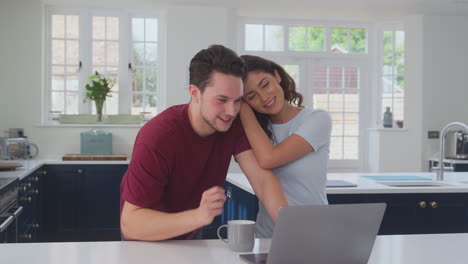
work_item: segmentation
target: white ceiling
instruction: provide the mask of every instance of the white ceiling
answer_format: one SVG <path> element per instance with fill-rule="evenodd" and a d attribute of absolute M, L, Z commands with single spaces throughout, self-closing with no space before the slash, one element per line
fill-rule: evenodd
<path fill-rule="evenodd" d="M 468 0 L 278 0 L 205 0 L 174 0 L 170 3 L 176 4 L 201 5 L 220 6 L 238 8 L 295 8 L 303 8 L 322 9 L 324 8 L 331 9 L 339 7 L 340 9 L 349 8 L 353 10 L 360 9 L 387 9 L 405 10 L 405 13 L 426 13 L 449 14 L 468 14 Z"/>
<path fill-rule="evenodd" d="M 372 14 L 387 13 L 399 15 L 410 14 L 431 14 L 468 15 L 468 0 L 78 0 L 40 0 L 45 4 L 55 5 L 80 6 L 105 6 L 120 7 L 131 6 L 136 8 L 143 6 L 197 5 L 237 8 L 245 10 L 254 9 L 258 10 L 267 9 L 284 9 L 283 12 L 290 12 L 310 10 L 319 10 L 318 14 L 323 10 L 330 12 L 339 11 L 339 13 L 353 13 L 357 14 L 362 13 Z"/>

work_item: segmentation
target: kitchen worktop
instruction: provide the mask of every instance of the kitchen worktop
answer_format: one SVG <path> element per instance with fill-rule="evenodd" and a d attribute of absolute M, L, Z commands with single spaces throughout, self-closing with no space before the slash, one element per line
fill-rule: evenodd
<path fill-rule="evenodd" d="M 42 264 L 82 264 L 115 263 L 125 264 L 168 263 L 244 263 L 240 258 L 238 253 L 230 251 L 225 243 L 219 240 L 193 240 L 189 241 L 137 242 L 124 241 L 110 242 L 82 242 L 58 243 L 0 244 L 0 254 L 2 263 L 15 264 L 33 263 Z M 374 245 L 368 264 L 413 264 L 417 263 L 434 264 L 446 263 L 455 264 L 467 263 L 468 255 L 466 248 L 468 241 L 468 234 L 436 234 L 434 235 L 412 235 L 378 236 Z M 254 248 L 254 253 L 268 252 L 271 239 L 257 239 Z"/>
<path fill-rule="evenodd" d="M 444 163 L 457 164 L 468 164 L 468 160 L 452 159 L 444 159 L 443 161 Z M 437 158 L 431 158 L 430 161 L 437 162 L 440 160 Z"/>
<path fill-rule="evenodd" d="M 124 164 L 128 164 L 131 160 L 121 161 L 64 161 L 60 159 L 32 159 L 28 160 L 20 160 L 2 161 L 5 162 L 16 162 L 24 164 L 15 170 L 7 171 L 0 171 L 0 178 L 10 177 L 22 179 L 35 170 L 39 168 L 43 165 L 81 165 L 79 164 L 86 165 L 109 165 Z"/>
<path fill-rule="evenodd" d="M 327 176 L 328 180 L 343 180 L 348 182 L 357 184 L 357 187 L 337 187 L 327 188 L 327 194 L 348 194 L 371 193 L 468 193 L 468 172 L 444 172 L 446 186 L 440 187 L 392 187 L 381 184 L 377 181 L 362 177 L 363 176 L 386 176 L 390 177 L 407 176 L 414 176 L 428 178 L 436 180 L 436 172 L 407 172 L 405 173 L 329 173 Z M 22 163 L 23 167 L 18 168 L 13 171 L 0 171 L 0 178 L 6 177 L 23 178 L 43 165 L 105 165 L 128 164 L 130 160 L 122 161 L 64 161 L 57 159 L 51 159 L 43 160 L 34 159 L 28 160 L 13 161 Z M 254 194 L 253 190 L 244 174 L 242 173 L 228 173 L 227 180 L 235 185 L 248 192 Z"/>
<path fill-rule="evenodd" d="M 380 183 L 374 180 L 362 177 L 363 176 L 385 176 L 389 177 L 412 176 L 428 178 L 434 181 L 436 178 L 436 172 L 407 172 L 405 173 L 331 173 L 327 174 L 327 180 L 341 180 L 356 184 L 357 184 L 357 187 L 335 187 L 327 188 L 327 194 L 348 194 L 371 193 L 468 193 L 468 172 L 445 172 L 444 175 L 447 186 L 439 187 L 391 187 Z M 248 192 L 254 195 L 254 192 L 245 175 L 241 173 L 228 173 L 227 180 L 235 185 Z M 420 181 L 403 181 L 406 182 L 422 182 Z"/>

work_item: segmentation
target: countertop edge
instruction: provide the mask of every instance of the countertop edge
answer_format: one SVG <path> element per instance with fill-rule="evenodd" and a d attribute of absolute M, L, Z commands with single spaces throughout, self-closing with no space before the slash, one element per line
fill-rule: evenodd
<path fill-rule="evenodd" d="M 368 175 L 381 175 L 385 176 L 394 175 L 416 175 L 435 179 L 435 173 L 429 172 L 408 172 L 406 173 L 329 173 L 326 179 L 333 180 L 343 180 L 358 184 L 358 187 L 335 187 L 327 188 L 327 194 L 381 194 L 404 193 L 468 193 L 468 172 L 454 172 L 446 173 L 447 182 L 452 186 L 446 187 L 391 187 L 380 184 L 376 181 L 360 177 Z M 28 160 L 14 161 L 23 163 L 23 166 L 13 171 L 4 171 L 0 172 L 0 177 L 4 178 L 9 177 L 22 179 L 39 168 L 44 165 L 124 165 L 129 164 L 130 160 L 122 161 L 64 161 L 57 159 L 45 159 L 41 160 Z M 255 194 L 246 176 L 242 173 L 228 173 L 226 179 L 229 182 L 255 196 Z M 464 183 L 459 182 L 464 180 Z"/>

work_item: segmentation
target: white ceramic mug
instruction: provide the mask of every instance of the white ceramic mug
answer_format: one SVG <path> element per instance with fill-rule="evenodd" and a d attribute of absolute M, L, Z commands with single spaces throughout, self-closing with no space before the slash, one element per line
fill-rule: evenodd
<path fill-rule="evenodd" d="M 217 233 L 218 238 L 222 240 L 227 243 L 230 249 L 237 252 L 243 252 L 252 251 L 254 246 L 255 238 L 255 226 L 256 222 L 248 220 L 232 220 L 227 222 L 228 224 L 223 225 L 218 228 Z M 222 238 L 220 234 L 220 230 L 224 227 L 227 227 L 227 239 Z"/>

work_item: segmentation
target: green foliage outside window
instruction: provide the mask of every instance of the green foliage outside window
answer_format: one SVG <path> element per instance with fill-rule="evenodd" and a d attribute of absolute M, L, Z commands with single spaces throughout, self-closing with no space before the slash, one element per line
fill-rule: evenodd
<path fill-rule="evenodd" d="M 324 50 L 324 46 L 325 30 L 323 27 L 309 27 L 308 30 L 309 35 L 308 36 L 308 46 L 310 51 L 319 52 Z"/>
<path fill-rule="evenodd" d="M 384 31 L 383 38 L 383 46 L 384 51 L 383 66 L 383 75 L 395 75 L 396 81 L 397 86 L 403 90 L 404 90 L 404 35 L 404 31 Z"/>
<path fill-rule="evenodd" d="M 348 51 L 347 38 L 348 40 L 348 33 L 347 35 L 348 29 L 346 28 L 332 28 L 331 37 L 331 42 L 332 46 L 335 46 L 340 48 L 345 51 Z"/>
<path fill-rule="evenodd" d="M 151 70 L 146 72 L 146 87 L 147 91 L 152 92 L 156 92 L 156 71 L 155 69 L 151 69 Z"/>
<path fill-rule="evenodd" d="M 306 41 L 305 35 L 306 37 L 306 28 L 301 26 L 290 26 L 289 29 L 289 48 L 290 50 L 299 51 L 305 51 L 306 46 L 305 39 Z"/>
<path fill-rule="evenodd" d="M 391 31 L 385 31 L 384 34 L 384 52 L 393 52 L 393 32 Z"/>
<path fill-rule="evenodd" d="M 316 27 L 294 26 L 289 26 L 289 49 L 296 51 L 305 51 L 320 52 L 324 50 L 325 29 L 322 27 Z"/>
<path fill-rule="evenodd" d="M 346 52 L 355 53 L 366 53 L 366 29 L 360 28 L 332 28 L 331 37 L 332 46 L 338 47 Z"/>
<path fill-rule="evenodd" d="M 366 49 L 366 30 L 364 29 L 350 29 L 349 33 L 350 37 L 350 51 L 353 53 L 365 53 Z"/>

